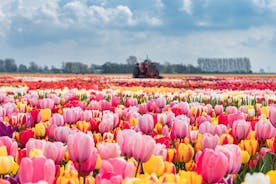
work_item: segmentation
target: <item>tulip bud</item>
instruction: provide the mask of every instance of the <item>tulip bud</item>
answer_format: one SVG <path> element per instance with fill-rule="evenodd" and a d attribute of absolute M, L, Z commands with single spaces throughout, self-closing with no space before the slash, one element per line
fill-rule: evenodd
<path fill-rule="evenodd" d="M 181 162 L 185 162 L 185 163 L 190 161 L 193 157 L 194 155 L 194 151 L 193 147 L 189 144 L 180 143 L 178 147 L 177 148 L 177 152 L 176 161 Z"/>
<path fill-rule="evenodd" d="M 143 171 L 146 173 L 150 174 L 155 173 L 158 177 L 162 175 L 164 173 L 165 167 L 165 166 L 162 156 L 158 156 L 152 155 L 150 159 L 144 163 L 143 164 Z"/>

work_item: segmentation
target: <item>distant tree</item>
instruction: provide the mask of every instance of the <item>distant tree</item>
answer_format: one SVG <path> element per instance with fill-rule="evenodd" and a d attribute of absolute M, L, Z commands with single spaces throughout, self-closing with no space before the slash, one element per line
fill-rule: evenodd
<path fill-rule="evenodd" d="M 6 71 L 5 67 L 5 63 L 4 60 L 0 59 L 0 72 L 5 72 Z"/>
<path fill-rule="evenodd" d="M 29 72 L 28 71 L 27 65 L 26 67 L 24 64 L 20 64 L 18 68 L 18 72 L 23 73 Z"/>
<path fill-rule="evenodd" d="M 32 61 L 32 62 L 29 63 L 28 71 L 32 73 L 36 73 L 39 72 L 39 67 L 36 63 Z"/>
<path fill-rule="evenodd" d="M 135 56 L 130 56 L 125 60 L 127 61 L 127 65 L 135 65 L 133 64 L 137 63 L 137 57 Z"/>
<path fill-rule="evenodd" d="M 17 66 L 14 59 L 12 59 L 8 58 L 10 59 L 5 59 L 4 62 L 4 64 L 6 72 L 17 72 Z"/>

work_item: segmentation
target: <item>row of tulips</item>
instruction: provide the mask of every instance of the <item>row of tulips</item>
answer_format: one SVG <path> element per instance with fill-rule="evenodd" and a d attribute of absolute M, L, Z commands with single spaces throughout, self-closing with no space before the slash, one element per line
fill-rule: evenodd
<path fill-rule="evenodd" d="M 131 79 L 131 75 L 86 75 L 80 76 L 61 75 L 58 77 L 52 78 L 48 76 L 43 76 L 39 77 L 39 75 L 35 76 L 31 75 L 30 77 L 18 76 L 4 76 L 4 75 L 0 77 L 0 82 L 1 86 L 8 86 L 12 85 L 17 86 L 28 86 L 28 88 L 36 90 L 37 89 L 55 89 L 62 88 L 65 86 L 69 88 L 88 89 L 106 89 L 113 86 L 118 86 L 131 87 L 135 86 L 150 87 L 167 87 L 195 89 L 200 88 L 218 89 L 222 90 L 226 89 L 233 90 L 242 90 L 249 89 L 247 90 L 256 89 L 263 90 L 267 89 L 274 90 L 276 89 L 275 80 L 275 75 L 265 76 L 267 75 L 236 75 L 235 77 L 232 75 L 213 75 L 215 76 L 207 75 L 166 75 L 165 79 L 159 80 L 148 79 L 142 80 Z"/>
<path fill-rule="evenodd" d="M 275 94 L 273 90 L 223 91 L 206 89 L 202 90 L 186 90 L 176 89 L 172 93 L 171 88 L 143 88 L 133 88 L 126 90 L 120 87 L 104 90 L 59 90 L 35 90 L 12 88 L 3 88 L 0 97 L 0 174 L 2 183 L 128 183 L 258 183 L 274 183 L 276 179 L 276 138 L 276 115 Z"/>

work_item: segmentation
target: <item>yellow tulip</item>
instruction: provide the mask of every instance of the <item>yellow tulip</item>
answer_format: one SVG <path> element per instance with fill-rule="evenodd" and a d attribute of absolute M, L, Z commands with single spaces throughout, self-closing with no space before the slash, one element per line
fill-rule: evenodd
<path fill-rule="evenodd" d="M 37 157 L 42 156 L 43 156 L 43 151 L 39 149 L 34 148 L 33 147 L 29 153 L 29 158 Z"/>
<path fill-rule="evenodd" d="M 6 146 L 0 146 L 0 156 L 8 156 L 7 150 Z"/>
<path fill-rule="evenodd" d="M 181 162 L 185 162 L 185 163 L 190 161 L 193 157 L 194 155 L 194 151 L 193 147 L 189 144 L 180 143 L 178 146 L 177 151 L 177 156 L 176 161 Z"/>
<path fill-rule="evenodd" d="M 150 159 L 147 162 L 143 163 L 143 171 L 148 174 L 150 174 L 155 173 L 158 177 L 162 175 L 164 173 L 165 167 L 165 166 L 162 156 L 160 156 L 152 155 Z"/>
<path fill-rule="evenodd" d="M 185 164 L 185 169 L 188 171 L 193 171 L 196 166 L 196 163 L 192 160 L 186 163 Z"/>
<path fill-rule="evenodd" d="M 159 178 L 159 182 L 158 183 L 162 184 L 164 183 L 168 183 L 166 184 L 173 183 L 171 184 L 175 183 L 178 183 L 179 177 L 178 175 L 172 174 L 167 174 L 167 173 L 163 175 Z"/>
<path fill-rule="evenodd" d="M 41 117 L 41 121 L 45 122 L 46 121 L 50 120 L 51 116 L 51 110 L 47 108 L 48 109 L 41 109 L 40 111 Z"/>
<path fill-rule="evenodd" d="M 267 118 L 269 115 L 269 110 L 267 106 L 263 106 L 261 109 L 261 114 L 264 114 Z"/>
<path fill-rule="evenodd" d="M 243 164 L 247 164 L 249 162 L 250 158 L 250 156 L 248 152 L 244 150 L 241 151 L 242 155 L 242 162 Z"/>
<path fill-rule="evenodd" d="M 267 172 L 266 175 L 269 176 L 270 180 L 270 184 L 276 184 L 276 170 L 271 170 Z"/>
<path fill-rule="evenodd" d="M 11 174 L 16 174 L 17 171 L 19 167 L 17 163 L 14 160 L 12 156 L 0 156 L 0 175 L 10 174 L 13 173 Z"/>
<path fill-rule="evenodd" d="M 79 121 L 76 123 L 79 130 L 85 133 L 87 132 L 89 127 L 90 127 L 90 123 L 89 123 L 85 121 Z"/>
<path fill-rule="evenodd" d="M 176 173 L 176 169 L 175 165 L 171 162 L 166 161 L 164 162 L 165 164 L 165 168 L 164 173 L 170 173 L 175 174 Z"/>
<path fill-rule="evenodd" d="M 159 134 L 162 134 L 162 130 L 163 126 L 162 124 L 158 122 L 159 123 L 156 123 L 154 130 L 156 132 Z"/>
<path fill-rule="evenodd" d="M 218 123 L 218 118 L 213 118 L 211 119 L 212 123 L 211 121 L 212 125 L 217 125 Z"/>
<path fill-rule="evenodd" d="M 251 139 L 247 140 L 242 140 L 239 144 L 239 148 L 240 146 L 241 150 L 246 150 L 249 154 L 251 156 L 255 155 L 256 152 L 258 148 L 258 141 L 255 139 Z"/>
<path fill-rule="evenodd" d="M 46 132 L 46 129 L 43 123 L 41 122 L 35 125 L 35 130 L 34 131 L 36 136 L 39 137 L 44 137 Z"/>
<path fill-rule="evenodd" d="M 167 151 L 167 161 L 172 162 L 174 159 L 176 154 L 176 150 L 173 148 L 168 148 Z"/>
<path fill-rule="evenodd" d="M 100 154 L 98 154 L 95 168 L 98 169 L 100 169 L 102 161 L 101 156 L 100 158 Z"/>
<path fill-rule="evenodd" d="M 131 117 L 129 121 L 130 125 L 133 127 L 135 127 L 138 123 L 138 119 L 134 117 Z"/>
<path fill-rule="evenodd" d="M 198 174 L 195 172 L 180 171 L 179 174 L 180 179 L 180 183 L 187 184 L 201 184 L 202 182 L 202 176 Z"/>

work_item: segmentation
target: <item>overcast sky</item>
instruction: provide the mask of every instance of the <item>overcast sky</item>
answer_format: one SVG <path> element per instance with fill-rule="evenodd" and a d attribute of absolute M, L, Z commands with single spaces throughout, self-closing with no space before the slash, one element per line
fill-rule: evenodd
<path fill-rule="evenodd" d="M 252 68 L 257 73 L 261 67 L 266 71 L 276 72 L 276 0 L 77 0 L 0 0 L 0 58 L 14 58 L 17 64 L 24 64 L 28 65 L 30 61 L 34 61 L 41 65 L 55 65 L 59 67 L 63 61 L 79 61 L 89 64 L 93 63 L 102 64 L 107 61 L 125 63 L 128 56 L 133 55 L 142 60 L 148 55 L 152 60 L 162 63 L 166 62 L 198 65 L 196 61 L 198 57 L 250 57 Z"/>

